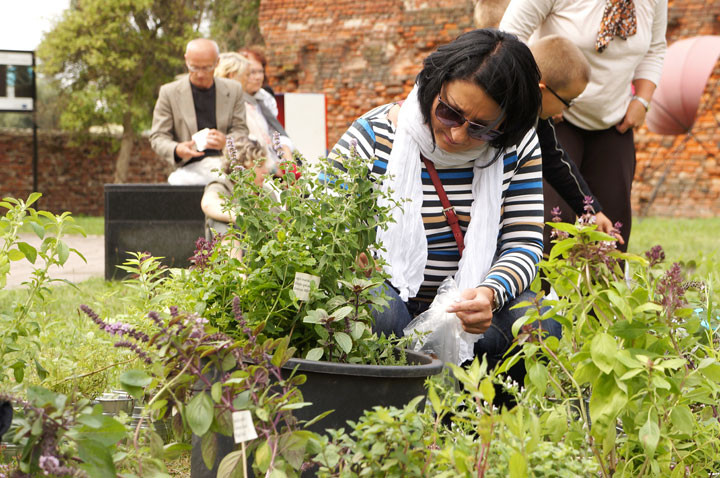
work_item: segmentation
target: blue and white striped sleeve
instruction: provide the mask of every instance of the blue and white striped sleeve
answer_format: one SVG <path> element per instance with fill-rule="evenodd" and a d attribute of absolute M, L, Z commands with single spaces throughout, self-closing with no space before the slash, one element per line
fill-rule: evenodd
<path fill-rule="evenodd" d="M 361 117 L 354 121 L 348 130 L 344 133 L 340 139 L 332 149 L 329 155 L 329 159 L 336 160 L 342 156 L 349 156 L 351 147 L 354 142 L 356 152 L 361 158 L 369 160 L 375 156 L 375 135 L 370 124 L 366 119 Z"/>
<path fill-rule="evenodd" d="M 537 265 L 542 257 L 544 216 L 543 203 L 542 160 L 541 151 L 535 130 L 531 129 L 517 146 L 516 150 L 505 154 L 504 164 L 503 188 L 505 193 L 498 246 L 498 259 L 492 267 L 481 285 L 493 288 L 496 292 L 501 306 L 511 299 L 515 298 L 529 286 L 537 272 Z"/>

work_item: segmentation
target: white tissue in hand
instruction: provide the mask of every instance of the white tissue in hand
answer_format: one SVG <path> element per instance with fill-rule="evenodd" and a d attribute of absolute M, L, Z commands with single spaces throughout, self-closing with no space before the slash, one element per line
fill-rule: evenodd
<path fill-rule="evenodd" d="M 192 135 L 192 138 L 195 144 L 198 151 L 204 151 L 207 146 L 207 139 L 210 129 L 205 128 Z"/>

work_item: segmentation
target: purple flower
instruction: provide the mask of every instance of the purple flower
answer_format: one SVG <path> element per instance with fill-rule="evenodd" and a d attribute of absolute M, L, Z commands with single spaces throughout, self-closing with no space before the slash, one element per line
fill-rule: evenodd
<path fill-rule="evenodd" d="M 558 205 L 551 209 L 552 221 L 553 222 L 560 222 L 562 221 L 561 216 L 561 210 Z"/>
<path fill-rule="evenodd" d="M 124 335 L 130 332 L 131 326 L 127 324 L 119 322 L 109 324 L 104 327 L 104 330 L 111 335 Z"/>
<path fill-rule="evenodd" d="M 200 338 L 204 336 L 205 332 L 204 326 L 208 323 L 208 320 L 197 315 L 193 314 L 185 320 L 185 325 L 191 327 L 191 331 L 188 338 Z"/>
<path fill-rule="evenodd" d="M 119 341 L 113 345 L 117 348 L 127 348 L 135 352 L 138 357 L 142 359 L 148 365 L 153 364 L 148 354 L 143 350 L 136 344 L 132 342 L 128 341 Z"/>
<path fill-rule="evenodd" d="M 686 305 L 685 297 L 685 289 L 683 285 L 683 274 L 679 263 L 674 263 L 666 272 L 658 282 L 656 289 L 656 293 L 661 296 L 661 304 L 665 310 L 667 317 L 672 320 L 675 310 Z"/>
<path fill-rule="evenodd" d="M 39 457 L 39 466 L 43 471 L 44 475 L 56 474 L 56 472 L 60 466 L 60 463 L 57 457 L 53 456 L 48 456 L 44 455 Z"/>
<path fill-rule="evenodd" d="M 209 266 L 212 253 L 222 237 L 221 235 L 215 235 L 211 242 L 202 237 L 198 238 L 195 245 L 196 249 L 193 256 L 188 259 L 191 264 L 190 268 L 204 270 Z"/>
<path fill-rule="evenodd" d="M 651 268 L 665 260 L 665 254 L 661 245 L 656 245 L 649 250 L 645 252 L 645 256 L 649 261 L 649 265 Z"/>

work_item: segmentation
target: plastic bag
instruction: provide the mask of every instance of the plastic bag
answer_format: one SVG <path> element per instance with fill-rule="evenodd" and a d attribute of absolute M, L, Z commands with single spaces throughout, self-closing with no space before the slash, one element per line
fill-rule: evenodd
<path fill-rule="evenodd" d="M 452 277 L 447 277 L 438 288 L 438 292 L 429 309 L 416 317 L 403 330 L 405 337 L 413 337 L 412 349 L 437 356 L 441 360 L 459 365 L 474 358 L 473 344 L 483 336 L 483 334 L 471 334 L 464 331 L 460 320 L 455 313 L 447 313 L 446 308 L 459 297 L 460 292 L 455 281 Z"/>

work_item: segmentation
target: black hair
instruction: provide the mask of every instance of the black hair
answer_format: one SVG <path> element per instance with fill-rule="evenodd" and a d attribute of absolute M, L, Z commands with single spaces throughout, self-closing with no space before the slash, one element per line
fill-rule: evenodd
<path fill-rule="evenodd" d="M 528 47 L 513 35 L 494 29 L 479 29 L 462 34 L 452 42 L 441 46 L 424 60 L 423 68 L 417 76 L 418 96 L 420 107 L 425 123 L 430 125 L 433 103 L 445 83 L 455 80 L 469 81 L 481 87 L 502 109 L 505 114 L 505 120 L 500 128 L 504 133 L 490 143 L 492 147 L 503 148 L 519 143 L 529 129 L 535 125 L 541 105 L 542 97 L 539 87 L 540 73 L 532 54 Z"/>

